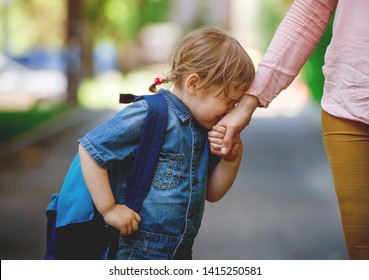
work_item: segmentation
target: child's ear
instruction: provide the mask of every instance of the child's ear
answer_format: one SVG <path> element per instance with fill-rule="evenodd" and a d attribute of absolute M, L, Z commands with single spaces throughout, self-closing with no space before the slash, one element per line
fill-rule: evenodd
<path fill-rule="evenodd" d="M 187 92 L 192 95 L 195 94 L 196 94 L 196 90 L 197 86 L 200 81 L 200 78 L 198 74 L 190 74 L 187 78 L 185 83 L 186 89 L 187 87 Z"/>

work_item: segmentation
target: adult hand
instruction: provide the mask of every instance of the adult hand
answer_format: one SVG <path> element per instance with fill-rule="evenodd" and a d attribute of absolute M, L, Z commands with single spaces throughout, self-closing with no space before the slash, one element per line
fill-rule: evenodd
<path fill-rule="evenodd" d="M 233 145 L 236 141 L 235 140 L 235 136 L 239 133 L 250 123 L 252 115 L 255 110 L 259 105 L 258 99 L 254 96 L 245 94 L 237 105 L 218 122 L 217 126 L 222 126 L 226 127 L 226 133 L 223 140 L 220 152 L 220 154 L 218 150 L 218 155 L 221 156 L 228 155 L 231 150 Z"/>

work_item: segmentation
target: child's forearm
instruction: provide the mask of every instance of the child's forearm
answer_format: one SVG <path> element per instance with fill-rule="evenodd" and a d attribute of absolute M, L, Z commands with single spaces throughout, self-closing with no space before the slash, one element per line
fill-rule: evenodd
<path fill-rule="evenodd" d="M 81 165 L 83 175 L 87 186 L 96 207 L 100 214 L 104 216 L 111 210 L 115 207 L 115 200 L 111 189 L 108 175 L 107 170 L 98 166 L 92 158 L 83 147 L 79 144 L 79 154 Z"/>
<path fill-rule="evenodd" d="M 206 195 L 206 199 L 211 202 L 215 202 L 221 199 L 227 192 L 231 187 L 237 175 L 241 160 L 242 156 L 242 151 L 240 151 L 237 156 L 235 160 L 231 161 L 228 161 L 223 158 L 220 161 L 215 167 L 208 179 L 207 191 Z"/>

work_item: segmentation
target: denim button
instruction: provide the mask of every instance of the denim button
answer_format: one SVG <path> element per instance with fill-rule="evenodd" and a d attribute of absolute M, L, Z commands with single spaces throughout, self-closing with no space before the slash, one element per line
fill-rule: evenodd
<path fill-rule="evenodd" d="M 191 181 L 193 185 L 195 185 L 199 183 L 199 179 L 198 181 L 197 177 L 192 177 L 192 180 Z"/>

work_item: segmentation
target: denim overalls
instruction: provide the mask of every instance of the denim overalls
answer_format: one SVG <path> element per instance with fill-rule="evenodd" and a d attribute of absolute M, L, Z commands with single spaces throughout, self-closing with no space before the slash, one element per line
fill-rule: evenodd
<path fill-rule="evenodd" d="M 150 190 L 139 212 L 142 219 L 139 225 L 139 230 L 127 237 L 121 236 L 117 255 L 117 259 L 191 259 L 193 241 L 198 232 L 203 214 L 209 161 L 209 146 L 207 138 L 207 131 L 194 120 L 190 112 L 180 99 L 168 91 L 161 89 L 159 93 L 164 96 L 168 104 L 168 123 L 164 142 Z M 146 101 L 141 100 L 125 108 L 110 119 L 87 134 L 87 135 L 78 141 L 89 153 L 101 167 L 107 168 L 113 192 L 118 204 L 125 204 L 125 195 L 126 179 L 145 119 L 147 107 Z"/>

